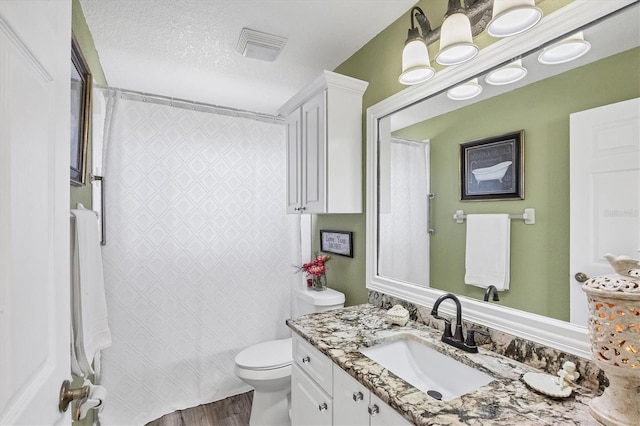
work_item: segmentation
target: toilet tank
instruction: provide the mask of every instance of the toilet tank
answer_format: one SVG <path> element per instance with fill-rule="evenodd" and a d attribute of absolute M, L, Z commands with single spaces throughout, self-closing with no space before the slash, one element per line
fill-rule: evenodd
<path fill-rule="evenodd" d="M 297 304 L 298 310 L 296 316 L 303 315 L 316 312 L 320 312 L 344 307 L 345 298 L 344 294 L 332 289 L 328 288 L 323 291 L 318 291 L 310 289 L 300 289 L 296 291 Z"/>

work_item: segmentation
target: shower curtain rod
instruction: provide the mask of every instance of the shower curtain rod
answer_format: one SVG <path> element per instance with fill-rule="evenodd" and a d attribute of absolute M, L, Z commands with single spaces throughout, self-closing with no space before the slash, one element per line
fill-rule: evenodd
<path fill-rule="evenodd" d="M 286 123 L 284 117 L 271 115 L 250 111 L 238 109 L 200 102 L 147 93 L 131 90 L 93 84 L 93 87 L 97 89 L 120 91 L 121 96 L 134 100 L 138 99 L 143 101 L 152 100 L 157 103 L 181 108 L 203 112 L 214 112 L 218 114 L 237 117 L 252 119 L 263 122 L 282 124 Z"/>

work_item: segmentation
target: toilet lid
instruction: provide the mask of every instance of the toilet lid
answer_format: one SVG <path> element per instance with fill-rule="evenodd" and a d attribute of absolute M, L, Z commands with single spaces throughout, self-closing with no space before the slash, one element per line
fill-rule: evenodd
<path fill-rule="evenodd" d="M 256 370 L 273 369 L 286 366 L 292 364 L 292 338 L 270 341 L 257 344 L 242 351 L 236 356 L 235 361 L 238 366 L 242 368 Z"/>

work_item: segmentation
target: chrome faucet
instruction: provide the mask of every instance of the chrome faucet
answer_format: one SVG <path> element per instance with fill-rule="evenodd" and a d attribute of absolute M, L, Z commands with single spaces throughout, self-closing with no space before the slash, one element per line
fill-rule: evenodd
<path fill-rule="evenodd" d="M 445 324 L 445 329 L 441 340 L 446 343 L 470 353 L 477 353 L 478 351 L 474 336 L 476 332 L 482 334 L 487 335 L 489 334 L 481 330 L 473 329 L 468 330 L 466 340 L 463 338 L 461 305 L 459 299 L 454 295 L 450 293 L 446 293 L 438 298 L 435 303 L 431 312 L 431 314 L 434 318 L 444 320 Z M 453 300 L 456 305 L 456 321 L 455 330 L 452 334 L 451 325 L 451 321 L 438 315 L 438 309 L 440 304 L 447 299 Z"/>
<path fill-rule="evenodd" d="M 484 301 L 488 301 L 492 291 L 493 291 L 493 301 L 500 301 L 497 288 L 493 285 L 489 285 L 486 290 L 484 296 Z"/>

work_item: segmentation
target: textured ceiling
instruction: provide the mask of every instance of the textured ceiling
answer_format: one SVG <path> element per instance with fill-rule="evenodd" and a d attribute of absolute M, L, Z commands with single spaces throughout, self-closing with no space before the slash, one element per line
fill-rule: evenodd
<path fill-rule="evenodd" d="M 299 90 L 318 76 L 324 68 L 332 70 L 407 11 L 417 0 L 80 0 L 81 5 L 108 82 L 110 86 L 268 114 L 276 114 L 277 109 Z M 243 27 L 282 36 L 288 39 L 279 57 L 273 63 L 243 57 L 234 50 Z M 397 50 L 400 56 L 402 39 Z"/>

